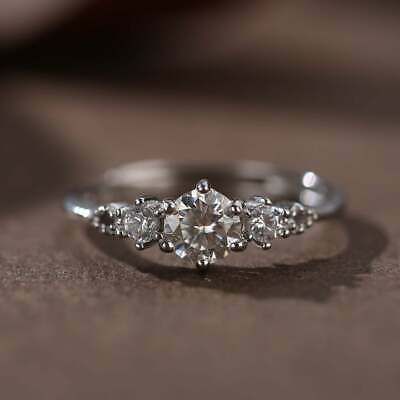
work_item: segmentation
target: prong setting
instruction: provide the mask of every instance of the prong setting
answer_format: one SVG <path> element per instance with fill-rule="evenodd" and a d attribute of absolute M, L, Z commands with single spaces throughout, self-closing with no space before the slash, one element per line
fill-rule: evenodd
<path fill-rule="evenodd" d="M 272 243 L 268 242 L 267 243 L 263 243 L 258 246 L 263 250 L 270 250 L 272 247 Z"/>
<path fill-rule="evenodd" d="M 175 250 L 175 246 L 174 246 L 173 242 L 169 241 L 170 240 L 161 239 L 159 242 L 159 246 L 160 250 L 166 253 L 171 253 Z"/>
<path fill-rule="evenodd" d="M 234 252 L 241 252 L 247 249 L 247 244 L 248 244 L 246 240 L 240 240 L 242 241 L 237 241 L 230 244 L 230 250 Z"/>
<path fill-rule="evenodd" d="M 240 216 L 243 212 L 243 202 L 240 200 L 234 200 L 231 204 L 229 209 L 229 213 L 233 216 Z"/>
<path fill-rule="evenodd" d="M 135 248 L 140 251 L 144 250 L 151 246 L 151 243 L 146 243 L 141 241 L 137 241 L 135 244 Z"/>
<path fill-rule="evenodd" d="M 159 201 L 157 197 L 151 196 L 145 196 L 143 195 L 136 198 L 134 203 L 136 206 L 140 206 L 144 204 L 149 201 Z"/>
<path fill-rule="evenodd" d="M 278 237 L 281 239 L 285 239 L 289 237 L 291 232 L 290 231 L 290 230 L 286 228 L 282 228 L 278 230 Z"/>
<path fill-rule="evenodd" d="M 267 205 L 272 206 L 272 204 L 273 204 L 271 199 L 268 197 L 264 197 L 265 203 Z"/>
<path fill-rule="evenodd" d="M 122 222 L 123 212 L 129 207 L 124 203 L 109 203 L 111 204 L 103 205 L 99 206 L 95 211 L 93 217 L 91 221 L 92 226 L 96 228 L 102 233 L 115 236 L 119 236 L 124 237 L 125 235 Z"/>
<path fill-rule="evenodd" d="M 144 196 L 142 196 L 138 197 L 136 200 L 135 198 L 135 202 L 134 202 L 136 206 L 139 206 L 145 203 L 146 199 Z"/>
<path fill-rule="evenodd" d="M 284 208 L 273 205 L 270 199 L 259 196 L 253 196 L 244 203 L 246 218 L 246 230 L 247 236 L 253 240 L 258 246 L 268 248 L 272 240 L 282 238 L 287 238 L 290 234 L 290 230 L 286 227 L 287 213 Z"/>
<path fill-rule="evenodd" d="M 170 199 L 164 199 L 163 202 L 163 208 L 165 212 L 166 215 L 170 215 L 174 213 L 176 209 L 176 206 L 174 200 Z"/>
<path fill-rule="evenodd" d="M 209 181 L 207 179 L 203 178 L 197 183 L 196 188 L 198 192 L 204 194 L 209 192 L 211 188 Z"/>
<path fill-rule="evenodd" d="M 211 264 L 210 260 L 207 256 L 203 255 L 200 255 L 198 259 L 197 258 L 196 266 L 199 272 L 203 273 L 207 271 L 209 268 Z"/>

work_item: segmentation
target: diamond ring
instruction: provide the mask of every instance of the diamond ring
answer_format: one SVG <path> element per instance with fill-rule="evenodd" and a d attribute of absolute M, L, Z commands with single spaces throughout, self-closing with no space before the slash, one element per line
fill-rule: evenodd
<path fill-rule="evenodd" d="M 333 216 L 343 207 L 343 195 L 337 188 L 310 170 L 299 174 L 264 162 L 245 161 L 222 164 L 210 164 L 152 160 L 133 163 L 108 171 L 97 184 L 67 195 L 64 206 L 67 212 L 85 219 L 102 233 L 133 240 L 137 249 L 142 250 L 157 243 L 161 251 L 171 253 L 203 270 L 232 252 L 244 251 L 251 242 L 264 251 L 270 249 L 274 240 L 285 239 L 308 230 L 317 219 Z M 219 190 L 224 187 L 224 194 Z"/>

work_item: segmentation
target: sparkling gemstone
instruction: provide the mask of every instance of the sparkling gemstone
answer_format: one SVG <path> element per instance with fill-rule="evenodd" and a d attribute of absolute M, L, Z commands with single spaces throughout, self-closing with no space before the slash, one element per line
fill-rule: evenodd
<path fill-rule="evenodd" d="M 148 200 L 139 205 L 125 208 L 122 213 L 122 217 L 123 231 L 125 235 L 138 241 L 144 243 L 150 242 L 156 239 L 161 225 L 160 218 L 158 213 L 161 207 L 161 203 L 157 200 Z"/>
<path fill-rule="evenodd" d="M 99 207 L 96 212 L 92 222 L 94 226 L 101 230 L 101 231 L 111 235 L 119 235 L 123 229 L 121 217 L 121 205 L 117 203 L 111 203 L 107 205 Z"/>
<path fill-rule="evenodd" d="M 184 194 L 175 201 L 175 211 L 171 214 L 166 216 L 164 224 L 164 234 L 166 238 L 174 243 L 176 256 L 195 262 L 201 259 L 206 259 L 211 263 L 228 255 L 230 245 L 240 240 L 242 236 L 242 222 L 240 216 L 234 215 L 230 212 L 230 208 L 232 201 L 222 194 L 212 189 L 205 193 L 201 193 L 196 190 Z"/>
<path fill-rule="evenodd" d="M 285 209 L 289 211 L 290 216 L 288 219 L 288 225 L 294 226 L 294 231 L 298 233 L 302 232 L 310 226 L 312 225 L 313 221 L 313 215 L 309 213 L 308 208 L 304 206 L 300 203 L 291 201 L 283 201 L 278 203 L 277 202 L 277 206 Z"/>
<path fill-rule="evenodd" d="M 267 203 L 265 199 L 259 196 L 255 196 L 245 201 L 245 210 L 248 216 L 246 223 L 246 228 L 247 232 L 256 243 L 260 245 L 270 243 L 272 240 L 277 238 L 280 231 L 283 227 L 283 217 L 281 211 L 277 208 Z"/>

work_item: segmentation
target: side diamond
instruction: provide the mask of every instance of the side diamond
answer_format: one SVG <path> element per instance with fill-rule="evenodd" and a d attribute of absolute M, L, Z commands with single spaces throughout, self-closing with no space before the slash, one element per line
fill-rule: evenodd
<path fill-rule="evenodd" d="M 160 216 L 162 208 L 161 202 L 157 200 L 151 199 L 152 200 L 147 200 L 134 206 L 125 208 L 122 214 L 122 223 L 124 235 L 137 241 L 144 244 L 151 242 L 157 239 L 160 230 L 161 224 Z"/>
<path fill-rule="evenodd" d="M 308 228 L 312 226 L 313 222 L 317 219 L 317 214 L 311 209 L 297 202 L 283 201 L 276 204 L 277 207 L 280 207 L 285 210 L 288 215 L 287 225 L 291 231 L 297 234 L 302 233 Z"/>
<path fill-rule="evenodd" d="M 248 236 L 257 244 L 265 248 L 269 248 L 272 240 L 282 237 L 284 237 L 287 231 L 285 228 L 285 217 L 282 209 L 271 205 L 270 200 L 259 196 L 255 196 L 248 199 L 244 204 L 247 216 L 246 229 Z"/>
<path fill-rule="evenodd" d="M 100 207 L 95 211 L 94 216 L 92 220 L 92 225 L 103 233 L 111 235 L 123 235 L 122 215 L 126 205 L 118 203 L 111 203 Z"/>

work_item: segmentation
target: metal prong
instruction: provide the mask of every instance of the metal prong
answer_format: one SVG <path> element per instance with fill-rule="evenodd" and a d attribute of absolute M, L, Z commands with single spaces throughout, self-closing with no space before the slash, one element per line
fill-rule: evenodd
<path fill-rule="evenodd" d="M 296 225 L 295 221 L 290 221 L 288 224 L 289 230 L 294 233 L 296 232 L 297 228 L 297 223 Z"/>
<path fill-rule="evenodd" d="M 273 204 L 271 199 L 268 197 L 264 197 L 265 203 L 267 205 L 271 205 Z"/>
<path fill-rule="evenodd" d="M 197 268 L 199 271 L 200 272 L 206 272 L 210 265 L 210 260 L 205 256 L 200 256 L 197 261 L 196 264 Z"/>
<path fill-rule="evenodd" d="M 110 210 L 110 216 L 112 216 L 116 218 L 120 218 L 122 215 L 122 209 L 120 208 L 115 208 L 114 210 Z"/>
<path fill-rule="evenodd" d="M 300 224 L 297 226 L 296 233 L 297 234 L 301 234 L 305 232 L 305 226 L 304 224 Z"/>
<path fill-rule="evenodd" d="M 312 216 L 309 216 L 307 219 L 306 224 L 307 228 L 310 228 L 313 224 L 314 220 L 313 220 Z"/>
<path fill-rule="evenodd" d="M 315 221 L 319 218 L 318 217 L 315 211 L 311 209 L 307 209 L 306 213 L 307 215 L 307 226 L 308 228 L 312 226 L 314 221 Z"/>
<path fill-rule="evenodd" d="M 202 179 L 197 183 L 196 187 L 197 191 L 204 194 L 210 191 L 210 185 L 207 179 Z"/>
<path fill-rule="evenodd" d="M 136 199 L 135 200 L 135 205 L 139 206 L 140 205 L 145 203 L 146 199 L 144 196 L 141 196 Z"/>
<path fill-rule="evenodd" d="M 141 195 L 143 196 L 139 196 L 136 200 L 135 198 L 135 205 L 138 206 L 143 204 L 147 201 L 152 200 L 158 200 L 157 197 L 151 196 L 147 196 Z"/>
<path fill-rule="evenodd" d="M 246 230 L 247 231 L 242 232 L 242 234 L 245 240 L 248 242 L 252 240 L 252 236 L 251 233 Z"/>
<path fill-rule="evenodd" d="M 232 215 L 237 216 L 241 215 L 241 214 L 243 211 L 243 202 L 240 200 L 235 200 L 231 203 L 230 208 L 230 210 L 229 210 Z"/>
<path fill-rule="evenodd" d="M 174 200 L 169 199 L 165 199 L 164 201 L 163 199 L 163 207 L 166 214 L 169 215 L 174 213 L 176 208 Z"/>
<path fill-rule="evenodd" d="M 157 232 L 155 235 L 155 239 L 158 240 L 162 239 L 163 238 L 163 234 L 161 232 Z"/>
<path fill-rule="evenodd" d="M 135 246 L 137 250 L 143 250 L 151 246 L 153 244 L 150 242 L 143 242 L 139 241 L 137 242 L 136 242 Z"/>
<path fill-rule="evenodd" d="M 159 242 L 159 246 L 161 251 L 168 253 L 170 253 L 174 251 L 174 244 L 170 241 L 163 239 L 162 238 Z"/>
<path fill-rule="evenodd" d="M 285 228 L 281 228 L 283 229 L 279 230 L 278 234 L 280 238 L 284 239 L 289 237 L 290 235 L 290 230 Z"/>
<path fill-rule="evenodd" d="M 247 247 L 247 241 L 243 240 L 242 241 L 238 241 L 231 244 L 230 246 L 230 250 L 235 252 L 239 252 L 244 251 Z"/>
<path fill-rule="evenodd" d="M 264 250 L 268 250 L 272 248 L 272 245 L 269 241 L 268 243 L 264 243 L 260 244 L 261 249 Z"/>

